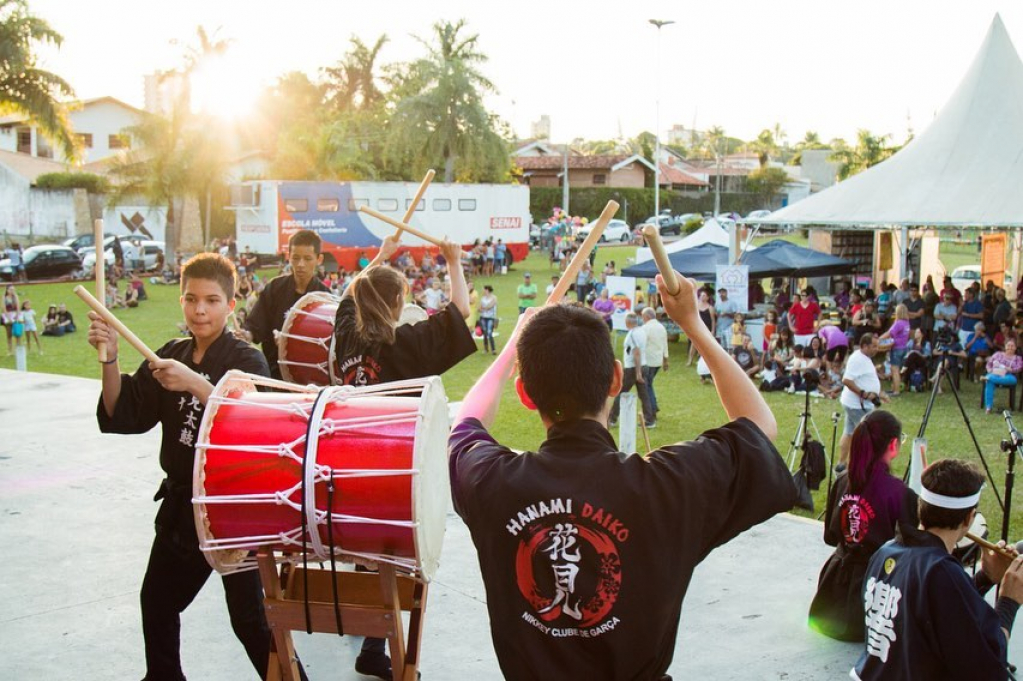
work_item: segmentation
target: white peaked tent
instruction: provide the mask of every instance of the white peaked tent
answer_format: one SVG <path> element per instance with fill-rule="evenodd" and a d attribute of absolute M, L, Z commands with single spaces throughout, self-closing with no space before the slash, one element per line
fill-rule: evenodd
<path fill-rule="evenodd" d="M 708 218 L 700 228 L 683 238 L 664 246 L 668 254 L 708 243 L 727 247 L 729 243 L 728 231 L 714 218 Z M 642 247 L 637 249 L 635 264 L 651 260 L 653 256 L 649 248 Z"/>
<path fill-rule="evenodd" d="M 810 224 L 854 227 L 939 226 L 1023 227 L 1023 66 L 1000 17 L 996 15 L 980 50 L 952 97 L 925 131 L 889 159 L 826 190 L 754 222 L 773 224 Z"/>

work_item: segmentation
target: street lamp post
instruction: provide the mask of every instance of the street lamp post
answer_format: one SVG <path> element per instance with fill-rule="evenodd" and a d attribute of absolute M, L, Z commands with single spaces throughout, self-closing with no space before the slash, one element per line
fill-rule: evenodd
<path fill-rule="evenodd" d="M 660 174 L 659 167 L 660 144 L 659 137 L 659 110 L 660 102 L 659 98 L 660 52 L 660 45 L 661 27 L 675 23 L 673 20 L 665 20 L 649 19 L 649 23 L 653 25 L 657 28 L 657 46 L 656 50 L 655 85 L 656 102 L 655 107 L 655 156 L 654 160 L 655 190 L 655 219 L 659 220 L 660 213 L 659 202 L 659 178 Z"/>

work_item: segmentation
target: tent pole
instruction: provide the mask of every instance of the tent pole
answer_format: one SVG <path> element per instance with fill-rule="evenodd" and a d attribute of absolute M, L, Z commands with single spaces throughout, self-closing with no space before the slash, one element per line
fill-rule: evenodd
<path fill-rule="evenodd" d="M 908 270 L 909 232 L 908 226 L 902 224 L 900 235 L 900 251 L 901 255 L 900 272 L 900 282 L 904 279 L 910 279 L 910 274 Z"/>

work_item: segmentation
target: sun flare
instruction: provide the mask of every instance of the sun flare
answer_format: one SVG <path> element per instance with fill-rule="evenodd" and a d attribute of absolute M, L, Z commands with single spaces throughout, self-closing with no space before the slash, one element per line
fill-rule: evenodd
<path fill-rule="evenodd" d="M 250 69 L 244 64 L 227 56 L 207 59 L 191 76 L 191 105 L 194 113 L 204 113 L 228 119 L 242 118 L 252 112 L 260 90 L 260 84 Z"/>

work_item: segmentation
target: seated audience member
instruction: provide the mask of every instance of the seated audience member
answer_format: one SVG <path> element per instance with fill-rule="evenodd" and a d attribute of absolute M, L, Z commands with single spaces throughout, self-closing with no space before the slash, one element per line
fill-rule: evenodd
<path fill-rule="evenodd" d="M 928 378 L 932 355 L 932 346 L 925 338 L 925 334 L 922 329 L 918 329 L 913 332 L 913 337 L 908 347 L 904 364 L 901 371 L 903 383 L 910 392 L 920 392 L 925 388 Z"/>
<path fill-rule="evenodd" d="M 139 304 L 139 298 L 138 289 L 130 285 L 128 285 L 125 290 L 125 294 L 124 303 L 127 308 L 136 308 Z"/>
<path fill-rule="evenodd" d="M 666 312 L 692 340 L 709 369 L 730 422 L 691 441 L 662 447 L 644 457 L 619 452 L 607 428 L 609 401 L 623 383 L 623 368 L 615 359 L 610 335 L 603 321 L 590 310 L 569 304 L 528 311 L 501 354 L 465 396 L 449 440 L 451 487 L 455 510 L 464 519 L 479 555 L 494 646 L 503 677 L 513 681 L 532 679 L 664 679 L 673 656 L 682 604 L 695 567 L 715 548 L 794 503 L 794 488 L 789 471 L 769 440 L 777 433 L 773 414 L 748 379 L 699 318 L 693 285 L 685 278 L 674 296 L 659 281 L 659 290 Z M 519 396 L 547 428 L 547 439 L 533 452 L 518 453 L 498 443 L 488 429 L 496 417 L 500 398 L 517 365 L 520 374 L 515 383 Z M 618 525 L 606 525 L 582 509 L 595 509 Z"/>
<path fill-rule="evenodd" d="M 992 412 L 995 388 L 1000 386 L 1009 387 L 1017 385 L 1017 376 L 1023 368 L 1023 358 L 1016 354 L 1016 342 L 1010 339 L 1006 343 L 1005 350 L 997 352 L 988 359 L 986 363 L 987 374 L 981 379 L 985 381 L 984 392 L 984 405 L 988 415 Z"/>
<path fill-rule="evenodd" d="M 983 322 L 978 322 L 975 326 L 973 331 L 968 334 L 964 348 L 968 357 L 968 361 L 975 364 L 970 370 L 974 369 L 990 355 L 990 348 L 989 339 L 986 333 L 986 327 Z"/>
<path fill-rule="evenodd" d="M 1019 339 L 1018 334 L 1014 327 L 1008 322 L 1003 322 L 999 325 L 999 329 L 995 335 L 993 345 L 996 350 L 1003 350 L 1007 341 L 1011 340 L 1015 342 L 1018 350 L 1019 346 Z"/>
<path fill-rule="evenodd" d="M 897 477 L 890 473 L 891 463 L 898 454 L 901 443 L 902 425 L 890 412 L 878 410 L 870 413 L 856 426 L 853 434 L 848 468 L 839 474 L 829 492 L 824 527 L 824 541 L 837 548 L 821 570 L 818 587 L 809 610 L 809 625 L 818 632 L 835 639 L 862 642 L 864 638 L 863 579 L 869 560 L 875 551 L 894 536 L 897 521 L 916 524 L 916 495 Z"/>
<path fill-rule="evenodd" d="M 752 378 L 761 371 L 761 357 L 759 352 L 754 348 L 752 340 L 748 334 L 744 334 L 742 338 L 742 345 L 732 351 L 732 354 L 735 360 L 743 370 L 746 375 Z"/>
<path fill-rule="evenodd" d="M 866 633 L 865 648 L 850 676 L 863 681 L 894 679 L 1004 679 L 1008 678 L 1007 643 L 1019 605 L 1023 600 L 1023 556 L 1010 560 L 992 551 L 984 550 L 980 570 L 972 580 L 951 551 L 972 527 L 985 477 L 970 463 L 947 459 L 932 463 L 922 474 L 922 489 L 918 503 L 919 529 L 911 522 L 899 521 L 894 539 L 877 550 L 869 562 L 864 578 L 863 599 Z M 990 607 L 982 595 L 997 583 L 1001 586 L 995 608 Z"/>

